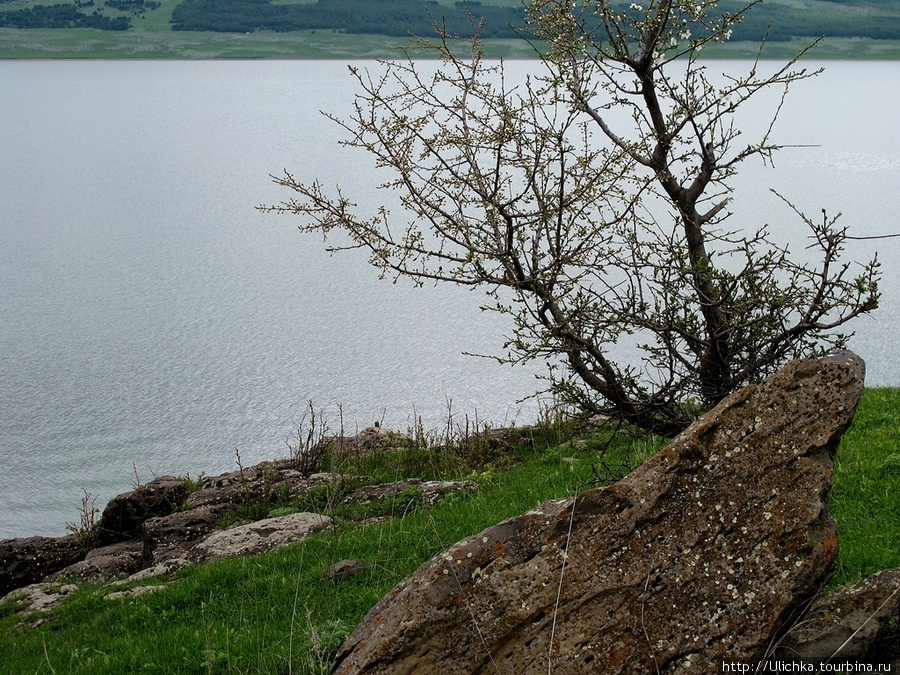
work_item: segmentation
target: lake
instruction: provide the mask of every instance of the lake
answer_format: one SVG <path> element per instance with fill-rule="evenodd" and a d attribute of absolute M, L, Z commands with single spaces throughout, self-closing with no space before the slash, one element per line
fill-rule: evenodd
<path fill-rule="evenodd" d="M 318 112 L 349 113 L 354 87 L 345 64 L 331 61 L 51 62 L 0 62 L 0 463 L 0 537 L 64 534 L 66 522 L 75 521 L 83 489 L 98 496 L 97 505 L 155 475 L 217 473 L 234 469 L 237 449 L 245 465 L 286 455 L 285 440 L 302 420 L 308 399 L 324 411 L 330 423 L 352 431 L 383 418 L 385 425 L 405 430 L 419 416 L 428 427 L 442 426 L 448 411 L 501 424 L 531 421 L 535 402 L 516 403 L 539 388 L 540 366 L 509 368 L 462 353 L 499 351 L 506 323 L 481 311 L 478 292 L 381 282 L 359 253 L 329 257 L 317 238 L 298 234 L 294 217 L 259 213 L 254 206 L 291 197 L 268 178 L 286 168 L 301 179 L 340 185 L 364 207 L 377 205 L 379 177 L 364 158 L 337 146 L 341 131 Z M 840 211 L 858 237 L 900 232 L 895 214 L 900 185 L 900 140 L 894 131 L 900 88 L 900 62 L 834 62 L 821 77 L 794 86 L 776 129 L 778 141 L 811 147 L 783 150 L 773 168 L 749 163 L 738 181 L 733 210 L 751 223 L 796 222 L 767 188 L 776 187 L 809 213 Z M 900 386 L 894 334 L 899 311 L 897 263 L 900 241 L 854 241 L 847 258 L 863 259 L 877 249 L 883 263 L 885 296 L 878 312 L 857 322 L 852 347 L 868 362 L 868 385 Z M 533 60 L 508 64 L 516 77 L 538 67 Z M 747 64 L 711 61 L 710 69 L 732 71 Z M 758 128 L 764 118 L 749 110 L 746 126 Z"/>

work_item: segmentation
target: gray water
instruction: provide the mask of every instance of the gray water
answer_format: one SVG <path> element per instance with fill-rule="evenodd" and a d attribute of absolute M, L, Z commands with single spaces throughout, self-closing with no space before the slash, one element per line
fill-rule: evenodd
<path fill-rule="evenodd" d="M 290 197 L 267 177 L 287 167 L 299 178 L 341 185 L 365 206 L 376 205 L 378 177 L 364 158 L 337 147 L 340 130 L 317 113 L 321 109 L 345 115 L 352 103 L 353 81 L 339 62 L 112 62 L 0 62 L 0 451 L 0 537 L 63 534 L 66 521 L 75 521 L 82 488 L 99 497 L 97 505 L 153 475 L 227 471 L 234 467 L 236 448 L 245 464 L 285 455 L 285 440 L 301 420 L 309 398 L 337 425 L 339 403 L 349 431 L 379 419 L 402 430 L 420 415 L 427 426 L 441 425 L 451 401 L 454 413 L 505 424 L 532 420 L 536 405 L 515 403 L 537 389 L 539 366 L 510 368 L 461 353 L 499 351 L 506 323 L 478 310 L 481 295 L 453 288 L 419 288 L 379 281 L 360 253 L 330 257 L 316 238 L 299 234 L 291 217 L 260 214 L 253 207 Z M 777 128 L 785 143 L 818 145 L 782 152 L 774 169 L 751 164 L 739 182 L 735 210 L 756 222 L 789 220 L 783 206 L 766 191 L 774 185 L 810 212 L 841 210 L 859 236 L 900 231 L 895 215 L 900 175 L 900 142 L 895 134 L 900 63 L 833 63 L 822 77 L 797 87 Z M 878 313 L 857 323 L 853 348 L 867 360 L 869 385 L 900 386 L 900 371 L 893 356 L 898 309 L 897 241 L 855 244 L 848 257 L 862 258 L 877 249 L 884 263 L 884 302 Z M 510 64 L 519 75 L 538 66 L 532 61 Z"/>

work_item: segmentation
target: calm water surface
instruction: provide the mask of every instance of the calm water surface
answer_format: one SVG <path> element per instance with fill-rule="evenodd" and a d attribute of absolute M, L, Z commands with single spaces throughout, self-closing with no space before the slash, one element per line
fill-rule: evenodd
<path fill-rule="evenodd" d="M 349 429 L 383 418 L 386 424 L 403 429 L 419 414 L 428 426 L 440 426 L 451 399 L 454 411 L 504 423 L 531 419 L 535 408 L 515 401 L 535 390 L 538 368 L 506 368 L 461 353 L 499 350 L 506 324 L 477 310 L 481 296 L 457 289 L 417 289 L 378 281 L 360 254 L 329 257 L 316 239 L 299 235 L 291 218 L 260 214 L 253 207 L 289 197 L 267 178 L 287 167 L 300 178 L 340 184 L 364 206 L 376 204 L 378 178 L 365 159 L 336 147 L 341 132 L 317 111 L 348 112 L 354 87 L 345 65 L 335 62 L 118 62 L 0 62 L 0 420 L 0 537 L 63 534 L 65 521 L 75 521 L 82 488 L 99 496 L 98 504 L 156 474 L 230 471 L 238 448 L 245 464 L 281 455 L 310 398 L 336 423 L 340 403 Z M 820 79 L 797 86 L 776 130 L 784 143 L 819 147 L 785 150 L 771 169 L 751 164 L 738 183 L 734 211 L 754 224 L 769 222 L 797 238 L 797 223 L 767 189 L 777 187 L 809 212 L 839 211 L 860 236 L 895 232 L 900 169 L 900 142 L 894 132 L 900 84 L 900 63 L 832 63 Z M 900 386 L 894 346 L 898 312 L 897 242 L 860 242 L 849 254 L 860 258 L 877 249 L 884 263 L 885 299 L 877 315 L 859 322 L 852 347 L 869 363 L 868 384 Z M 520 75 L 538 64 L 520 61 L 509 66 Z M 762 117 L 751 112 L 744 126 L 760 125 Z M 736 68 L 740 64 L 713 64 L 713 69 Z"/>

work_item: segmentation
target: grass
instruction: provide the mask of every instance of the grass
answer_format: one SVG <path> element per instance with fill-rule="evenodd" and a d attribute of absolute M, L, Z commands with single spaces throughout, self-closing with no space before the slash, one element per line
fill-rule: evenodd
<path fill-rule="evenodd" d="M 503 519 L 521 513 L 550 498 L 568 496 L 591 485 L 616 479 L 663 444 L 663 439 L 602 431 L 585 435 L 560 423 L 539 429 L 528 447 L 493 451 L 489 462 L 479 461 L 474 447 L 410 449 L 360 459 L 331 457 L 329 462 L 385 480 L 419 474 L 425 478 L 467 478 L 476 482 L 478 489 L 450 496 L 432 508 L 425 506 L 412 490 L 368 513 L 339 513 L 337 528 L 280 551 L 183 569 L 164 591 L 113 602 L 102 597 L 112 589 L 87 585 L 71 595 L 36 628 L 22 627 L 21 606 L 9 601 L 0 604 L 0 673 L 327 673 L 335 650 L 373 604 L 427 559 L 453 543 Z M 832 510 L 839 523 L 841 543 L 837 582 L 854 581 L 883 568 L 900 566 L 900 466 L 894 466 L 900 435 L 900 390 L 876 389 L 866 393 L 851 430 L 844 437 L 835 470 Z M 350 580 L 323 582 L 322 574 L 332 563 L 359 558 L 369 566 Z M 309 499 L 322 504 L 335 503 L 326 490 Z M 382 515 L 378 523 L 362 524 L 360 517 Z M 290 503 L 278 508 L 303 507 Z"/>
<path fill-rule="evenodd" d="M 835 468 L 835 479 L 830 508 L 839 526 L 840 552 L 834 584 L 852 583 L 877 571 L 900 566 L 900 389 L 872 389 L 867 392 L 860 404 L 852 427 L 843 437 Z"/>

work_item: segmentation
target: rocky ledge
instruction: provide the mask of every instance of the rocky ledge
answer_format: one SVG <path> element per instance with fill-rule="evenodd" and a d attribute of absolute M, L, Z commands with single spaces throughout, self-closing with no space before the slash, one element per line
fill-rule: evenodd
<path fill-rule="evenodd" d="M 105 582 L 116 579 L 141 578 L 156 569 L 169 571 L 181 565 L 232 556 L 252 554 L 288 545 L 333 525 L 332 518 L 312 510 L 250 520 L 238 517 L 251 505 L 258 508 L 298 500 L 322 507 L 316 510 L 328 512 L 337 502 L 372 504 L 412 493 L 424 504 L 434 504 L 449 492 L 471 489 L 475 485 L 467 481 L 424 481 L 416 479 L 373 485 L 368 477 L 329 473 L 305 473 L 297 468 L 305 463 L 292 460 L 271 461 L 193 482 L 171 476 L 160 476 L 112 499 L 102 511 L 102 516 L 90 533 L 82 532 L 62 537 L 32 537 L 0 540 L 0 597 L 33 584 L 60 582 Z M 346 447 L 365 452 L 395 441 L 399 436 L 374 426 L 353 437 L 337 439 Z M 228 529 L 220 529 L 222 523 L 232 522 Z"/>
<path fill-rule="evenodd" d="M 795 360 L 764 382 L 736 392 L 620 482 L 567 499 L 551 501 L 461 541 L 424 564 L 377 604 L 338 651 L 334 673 L 512 673 L 639 672 L 716 673 L 723 659 L 801 658 L 897 659 L 900 640 L 900 570 L 887 570 L 854 586 L 824 593 L 838 553 L 838 532 L 828 509 L 835 453 L 863 392 L 864 363 L 847 351 L 819 360 Z M 283 460 L 204 479 L 198 485 L 166 475 L 110 500 L 92 537 L 14 539 L 0 542 L 0 595 L 11 592 L 24 598 L 32 610 L 49 608 L 73 590 L 78 580 L 142 582 L 192 563 L 273 549 L 333 526 L 328 510 L 279 514 L 223 529 L 216 526 L 249 503 L 264 504 L 325 490 L 333 503 L 367 504 L 415 493 L 422 504 L 433 503 L 449 491 L 470 489 L 469 483 L 415 481 L 363 486 L 359 477 L 301 471 L 311 464 Z M 374 427 L 340 443 L 361 453 L 396 439 L 386 430 Z M 328 569 L 324 577 L 337 582 L 366 568 L 365 561 L 342 561 Z M 152 592 L 161 586 L 149 582 L 105 595 L 109 598 Z M 500 435 L 486 439 L 488 443 L 508 442 Z"/>

